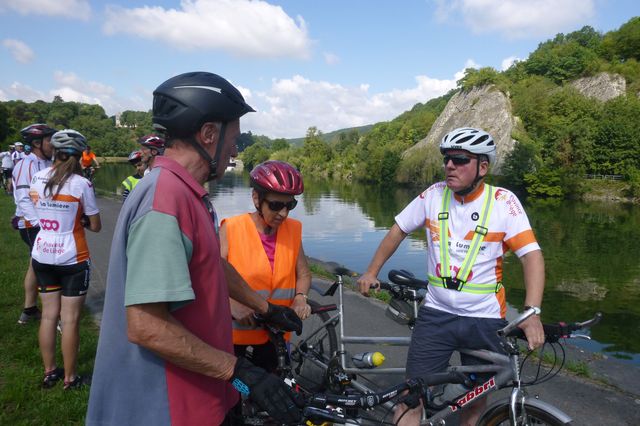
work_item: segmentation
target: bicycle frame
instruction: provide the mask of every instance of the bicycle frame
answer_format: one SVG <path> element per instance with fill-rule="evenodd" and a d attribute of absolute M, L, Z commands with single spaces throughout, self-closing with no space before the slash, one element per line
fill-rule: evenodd
<path fill-rule="evenodd" d="M 449 367 L 449 371 L 455 371 L 468 375 L 472 373 L 477 374 L 490 375 L 489 379 L 479 384 L 457 399 L 453 405 L 447 405 L 434 412 L 432 407 L 428 418 L 424 418 L 421 423 L 428 426 L 446 424 L 446 419 L 461 408 L 478 400 L 486 397 L 497 390 L 508 387 L 513 387 L 508 401 L 511 423 L 515 424 L 519 406 L 524 407 L 525 401 L 529 405 L 534 406 L 552 414 L 556 417 L 567 423 L 571 421 L 570 417 L 555 407 L 535 398 L 527 399 L 526 394 L 521 386 L 519 349 L 514 339 L 506 340 L 507 355 L 487 350 L 480 350 L 460 349 L 459 353 L 471 356 L 487 362 L 487 364 L 456 366 Z M 340 275 L 336 283 L 338 290 L 338 305 L 337 313 L 331 317 L 305 338 L 304 342 L 323 330 L 326 325 L 339 323 L 339 348 L 338 359 L 344 372 L 354 374 L 404 374 L 406 368 L 380 368 L 368 369 L 353 367 L 347 367 L 347 356 L 345 348 L 346 344 L 376 344 L 402 346 L 408 346 L 411 337 L 358 336 L 346 335 L 344 327 L 344 312 L 343 283 Z M 348 384 L 355 389 L 362 392 L 373 392 L 375 391 L 354 379 Z M 328 369 L 328 364 L 313 357 L 304 357 L 309 361 L 324 369 Z M 533 311 L 522 314 L 518 319 L 520 322 L 533 315 Z M 505 405 L 505 399 L 499 401 L 494 405 Z M 414 303 L 414 308 L 417 316 L 418 303 Z M 389 402 L 384 406 L 391 407 Z"/>

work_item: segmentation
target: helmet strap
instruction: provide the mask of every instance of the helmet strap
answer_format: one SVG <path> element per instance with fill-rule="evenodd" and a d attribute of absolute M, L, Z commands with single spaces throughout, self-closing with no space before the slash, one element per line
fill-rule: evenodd
<path fill-rule="evenodd" d="M 214 181 L 217 177 L 217 167 L 220 155 L 222 151 L 222 147 L 224 144 L 224 137 L 226 129 L 226 122 L 223 122 L 220 129 L 219 134 L 216 150 L 215 156 L 213 159 L 200 143 L 193 136 L 184 139 L 191 144 L 205 161 L 209 164 L 209 172 L 206 181 Z"/>
<path fill-rule="evenodd" d="M 477 186 L 477 185 L 483 178 L 483 177 L 479 175 L 479 169 L 480 161 L 478 157 L 478 161 L 476 163 L 476 175 L 471 185 L 466 188 L 459 191 L 455 191 L 454 193 L 459 196 L 463 197 L 467 195 L 473 191 Z"/>

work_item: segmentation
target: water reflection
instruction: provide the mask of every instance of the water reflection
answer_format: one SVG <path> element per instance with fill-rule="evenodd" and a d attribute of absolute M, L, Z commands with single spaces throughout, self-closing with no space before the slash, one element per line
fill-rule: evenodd
<path fill-rule="evenodd" d="M 573 321 L 586 319 L 598 311 L 604 312 L 603 323 L 592 330 L 593 342 L 571 341 L 595 351 L 600 351 L 640 364 L 640 342 L 637 331 L 640 324 L 640 207 L 602 203 L 579 203 L 537 200 L 526 203 L 526 208 L 533 228 L 544 251 L 547 276 L 547 284 L 543 307 L 544 321 Z M 298 206 L 290 215 L 303 222 L 303 236 L 306 254 L 323 260 L 338 262 L 355 271 L 364 271 L 385 232 L 394 222 L 394 216 L 420 191 L 394 187 L 388 188 L 305 179 L 305 191 Z M 220 219 L 253 210 L 247 173 L 227 173 L 222 181 L 211 188 L 211 194 Z M 424 277 L 426 270 L 424 232 L 417 232 L 405 240 L 379 276 L 384 279 L 390 268 L 404 268 Z M 514 255 L 505 257 L 504 278 L 509 304 L 520 309 L 524 299 L 524 287 L 520 263 Z M 133 169 L 122 163 L 110 171 L 104 166 L 96 179 L 99 189 L 116 188 Z M 106 182 L 109 175 L 113 181 Z"/>

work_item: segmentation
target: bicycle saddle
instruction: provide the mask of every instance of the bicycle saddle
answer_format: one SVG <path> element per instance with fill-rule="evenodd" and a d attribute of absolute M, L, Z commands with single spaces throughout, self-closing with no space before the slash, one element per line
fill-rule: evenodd
<path fill-rule="evenodd" d="M 427 289 L 428 285 L 428 282 L 415 278 L 414 274 L 409 271 L 405 270 L 394 270 L 389 271 L 388 276 L 389 280 L 397 285 L 406 286 L 418 289 Z"/>

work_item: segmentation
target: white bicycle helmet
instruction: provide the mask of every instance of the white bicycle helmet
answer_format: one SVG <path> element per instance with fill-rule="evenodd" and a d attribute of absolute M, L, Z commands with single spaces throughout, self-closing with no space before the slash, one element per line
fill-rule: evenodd
<path fill-rule="evenodd" d="M 456 149 L 464 150 L 477 155 L 485 155 L 488 159 L 490 164 L 494 164 L 496 157 L 496 145 L 491 135 L 480 129 L 464 127 L 455 129 L 445 135 L 440 144 L 440 151 L 443 155 L 447 150 Z"/>
<path fill-rule="evenodd" d="M 65 129 L 57 132 L 52 136 L 51 143 L 56 150 L 60 150 L 70 154 L 81 155 L 83 151 L 87 148 L 87 142 L 85 137 L 77 131 L 72 129 Z"/>

